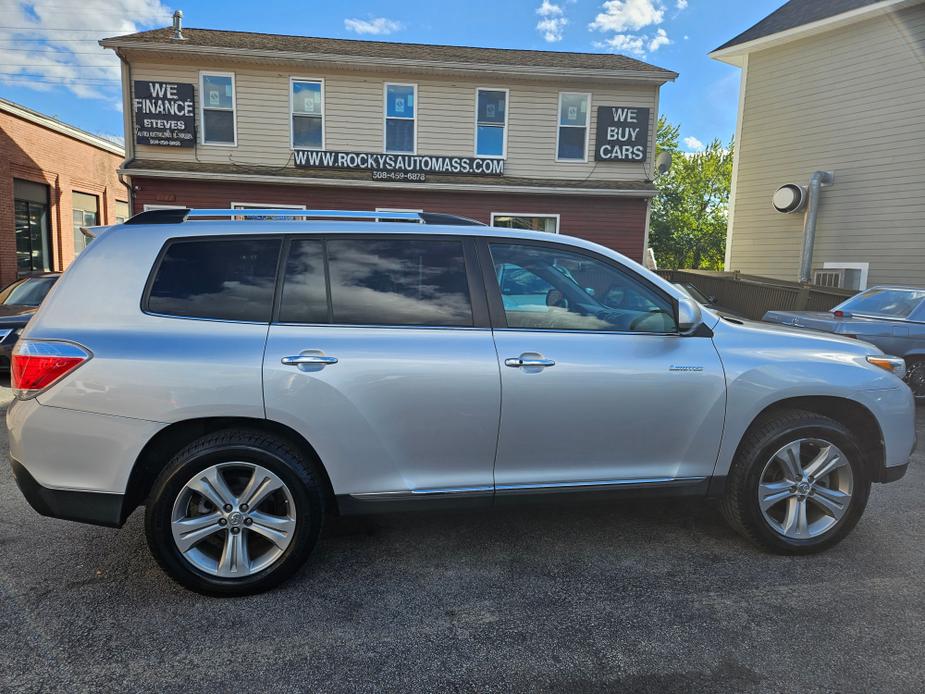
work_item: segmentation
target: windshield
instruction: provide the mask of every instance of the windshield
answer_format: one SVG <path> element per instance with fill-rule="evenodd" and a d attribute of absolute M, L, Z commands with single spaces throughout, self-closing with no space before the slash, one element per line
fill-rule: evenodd
<path fill-rule="evenodd" d="M 925 297 L 925 290 L 893 288 L 873 288 L 855 296 L 842 303 L 833 310 L 840 310 L 848 313 L 895 318 L 904 318 L 909 316 L 919 305 Z"/>
<path fill-rule="evenodd" d="M 709 304 L 710 302 L 709 298 L 702 294 L 697 288 L 690 284 L 675 283 L 675 285 L 681 289 L 696 301 L 702 304 Z"/>
<path fill-rule="evenodd" d="M 57 278 L 53 276 L 45 277 L 26 278 L 10 285 L 0 292 L 0 304 L 9 305 L 39 306 L 53 284 Z"/>

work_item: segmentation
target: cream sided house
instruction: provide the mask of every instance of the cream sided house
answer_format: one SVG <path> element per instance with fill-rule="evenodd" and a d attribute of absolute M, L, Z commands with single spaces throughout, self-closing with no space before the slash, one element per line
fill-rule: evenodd
<path fill-rule="evenodd" d="M 741 85 L 726 260 L 727 270 L 790 280 L 800 279 L 803 264 L 806 278 L 818 284 L 858 289 L 876 284 L 897 283 L 925 286 L 925 2 L 921 0 L 793 0 L 711 53 L 712 58 L 741 67 Z M 811 176 L 817 172 L 818 193 L 813 210 Z M 815 239 L 809 249 L 804 249 L 804 235 L 811 235 L 815 216 Z"/>

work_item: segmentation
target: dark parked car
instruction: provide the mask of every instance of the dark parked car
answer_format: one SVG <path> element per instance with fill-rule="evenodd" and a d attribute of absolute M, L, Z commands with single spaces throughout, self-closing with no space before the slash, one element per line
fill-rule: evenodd
<path fill-rule="evenodd" d="M 877 286 L 854 296 L 827 312 L 797 311 L 768 311 L 762 319 L 769 322 L 817 330 L 856 338 L 875 345 L 888 354 L 904 358 L 906 362 L 906 379 L 918 401 L 925 401 L 925 289 L 899 286 Z"/>
<path fill-rule="evenodd" d="M 716 297 L 707 295 L 702 292 L 694 285 L 690 283 L 678 282 L 673 283 L 700 304 L 722 315 L 737 317 L 742 317 L 741 315 L 717 303 Z"/>
<path fill-rule="evenodd" d="M 26 325 L 58 278 L 61 273 L 43 273 L 26 276 L 12 283 L 0 291 L 0 369 L 9 369 L 11 353 L 21 331 Z"/>

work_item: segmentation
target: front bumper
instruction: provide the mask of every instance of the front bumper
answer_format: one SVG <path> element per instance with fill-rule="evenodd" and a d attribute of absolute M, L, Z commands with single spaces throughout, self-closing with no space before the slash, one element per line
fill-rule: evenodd
<path fill-rule="evenodd" d="M 44 516 L 112 527 L 120 527 L 123 523 L 124 496 L 120 494 L 52 489 L 42 486 L 32 476 L 17 460 L 10 458 L 13 474 L 18 486 L 26 499 L 35 511 Z"/>

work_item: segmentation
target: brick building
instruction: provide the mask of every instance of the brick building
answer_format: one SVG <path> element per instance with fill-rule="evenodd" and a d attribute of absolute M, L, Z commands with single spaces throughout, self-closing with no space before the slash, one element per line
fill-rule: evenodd
<path fill-rule="evenodd" d="M 511 50 L 328 39 L 195 29 L 162 29 L 102 40 L 122 58 L 126 157 L 120 171 L 132 180 L 134 212 L 161 207 L 277 207 L 442 212 L 467 216 L 490 224 L 581 235 L 641 260 L 646 242 L 649 201 L 654 194 L 654 143 L 660 85 L 677 77 L 675 73 L 620 55 Z"/>
<path fill-rule="evenodd" d="M 0 286 L 4 286 L 24 274 L 49 270 L 63 270 L 86 244 L 78 226 L 114 223 L 128 217 L 129 190 L 118 179 L 117 169 L 123 160 L 124 150 L 116 144 L 11 102 L 0 99 Z"/>

